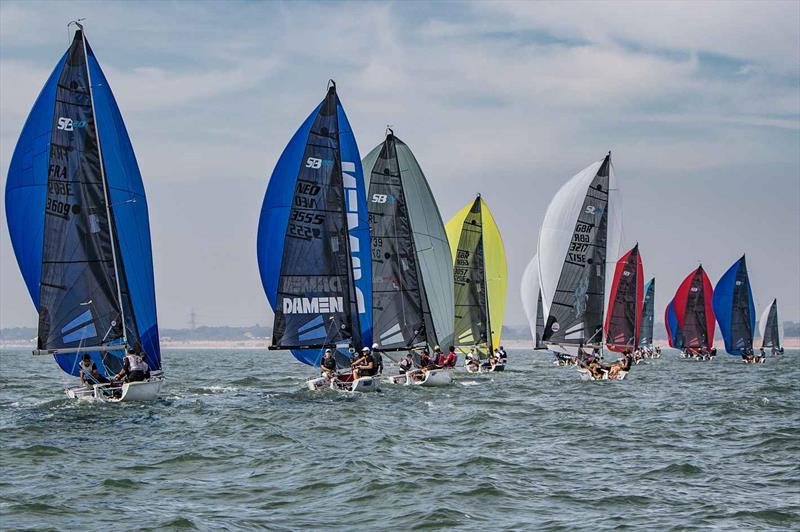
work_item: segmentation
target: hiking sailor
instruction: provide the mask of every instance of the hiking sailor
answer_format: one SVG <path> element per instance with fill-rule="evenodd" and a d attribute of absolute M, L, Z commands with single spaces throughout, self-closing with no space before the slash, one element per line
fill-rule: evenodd
<path fill-rule="evenodd" d="M 127 376 L 127 381 L 132 382 L 145 381 L 149 376 L 150 371 L 148 365 L 144 359 L 143 353 L 137 353 L 135 349 L 130 347 L 124 359 L 123 368 L 113 378 L 116 382 Z"/>

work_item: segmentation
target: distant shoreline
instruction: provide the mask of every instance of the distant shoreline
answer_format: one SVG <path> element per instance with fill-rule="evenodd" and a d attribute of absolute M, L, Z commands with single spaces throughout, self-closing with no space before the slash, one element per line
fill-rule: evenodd
<path fill-rule="evenodd" d="M 196 341 L 175 342 L 169 341 L 161 342 L 161 350 L 191 350 L 220 349 L 231 350 L 235 349 L 268 351 L 269 342 L 265 340 L 221 341 L 210 341 L 198 340 Z M 0 346 L 0 350 L 21 349 L 33 350 L 36 345 L 32 342 L 2 342 Z M 533 349 L 532 340 L 515 340 L 503 340 L 504 347 L 511 349 Z M 800 338 L 796 337 L 784 339 L 784 347 L 790 349 L 800 348 Z M 667 342 L 662 340 L 653 342 L 655 346 L 668 347 Z M 715 344 L 718 349 L 725 349 L 722 341 L 718 340 Z"/>

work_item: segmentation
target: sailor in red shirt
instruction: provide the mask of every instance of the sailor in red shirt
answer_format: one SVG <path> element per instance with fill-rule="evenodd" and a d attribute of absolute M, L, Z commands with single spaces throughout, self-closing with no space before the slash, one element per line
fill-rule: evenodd
<path fill-rule="evenodd" d="M 443 362 L 443 367 L 448 368 L 455 368 L 457 361 L 457 356 L 455 352 L 455 346 L 449 346 L 449 351 L 446 357 Z"/>

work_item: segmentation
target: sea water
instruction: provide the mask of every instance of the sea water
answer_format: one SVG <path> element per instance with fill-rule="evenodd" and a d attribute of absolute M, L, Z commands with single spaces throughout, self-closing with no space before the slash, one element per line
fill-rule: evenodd
<path fill-rule="evenodd" d="M 304 381 L 314 373 L 287 354 L 252 350 L 166 350 L 163 357 L 167 379 L 161 400 L 147 404 L 94 404 L 69 401 L 62 392 L 68 380 L 47 357 L 33 357 L 25 350 L 4 350 L 0 356 L 0 524 L 1 528 L 121 530 L 156 529 L 447 529 L 480 530 L 650 528 L 662 530 L 693 528 L 782 530 L 800 527 L 800 420 L 798 416 L 799 352 L 791 351 L 762 365 L 744 366 L 737 358 L 723 355 L 712 362 L 685 361 L 667 349 L 663 358 L 636 365 L 623 382 L 581 382 L 575 368 L 555 368 L 546 354 L 512 349 L 507 372 L 483 375 L 458 374 L 452 387 L 434 388 L 384 386 L 381 393 L 357 395 L 304 391 Z"/>

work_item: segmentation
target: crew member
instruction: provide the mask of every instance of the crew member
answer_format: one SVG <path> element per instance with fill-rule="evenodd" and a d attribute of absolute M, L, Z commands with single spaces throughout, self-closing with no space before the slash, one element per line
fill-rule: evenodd
<path fill-rule="evenodd" d="M 362 350 L 362 357 L 359 358 L 354 365 L 353 370 L 353 380 L 366 376 L 373 376 L 376 372 L 376 368 L 375 361 L 372 355 L 369 347 L 364 347 Z"/>
<path fill-rule="evenodd" d="M 335 359 L 332 355 L 332 350 L 327 348 L 320 363 L 320 367 L 322 376 L 330 379 L 334 379 L 336 374 L 336 363 Z"/>
<path fill-rule="evenodd" d="M 443 367 L 451 369 L 456 367 L 457 360 L 457 356 L 455 352 L 455 346 L 449 346 L 449 351 L 446 357 L 443 362 Z"/>
<path fill-rule="evenodd" d="M 99 374 L 96 364 L 91 359 L 89 354 L 85 353 L 82 358 L 81 362 L 79 363 L 80 379 L 81 384 L 85 386 L 91 386 L 96 383 L 108 383 L 107 379 Z"/>
<path fill-rule="evenodd" d="M 129 348 L 123 362 L 123 367 L 118 374 L 113 377 L 113 380 L 119 380 L 126 376 L 128 382 L 133 382 L 144 381 L 149 375 L 149 366 L 145 361 L 142 353 L 137 353 L 134 348 Z"/>

